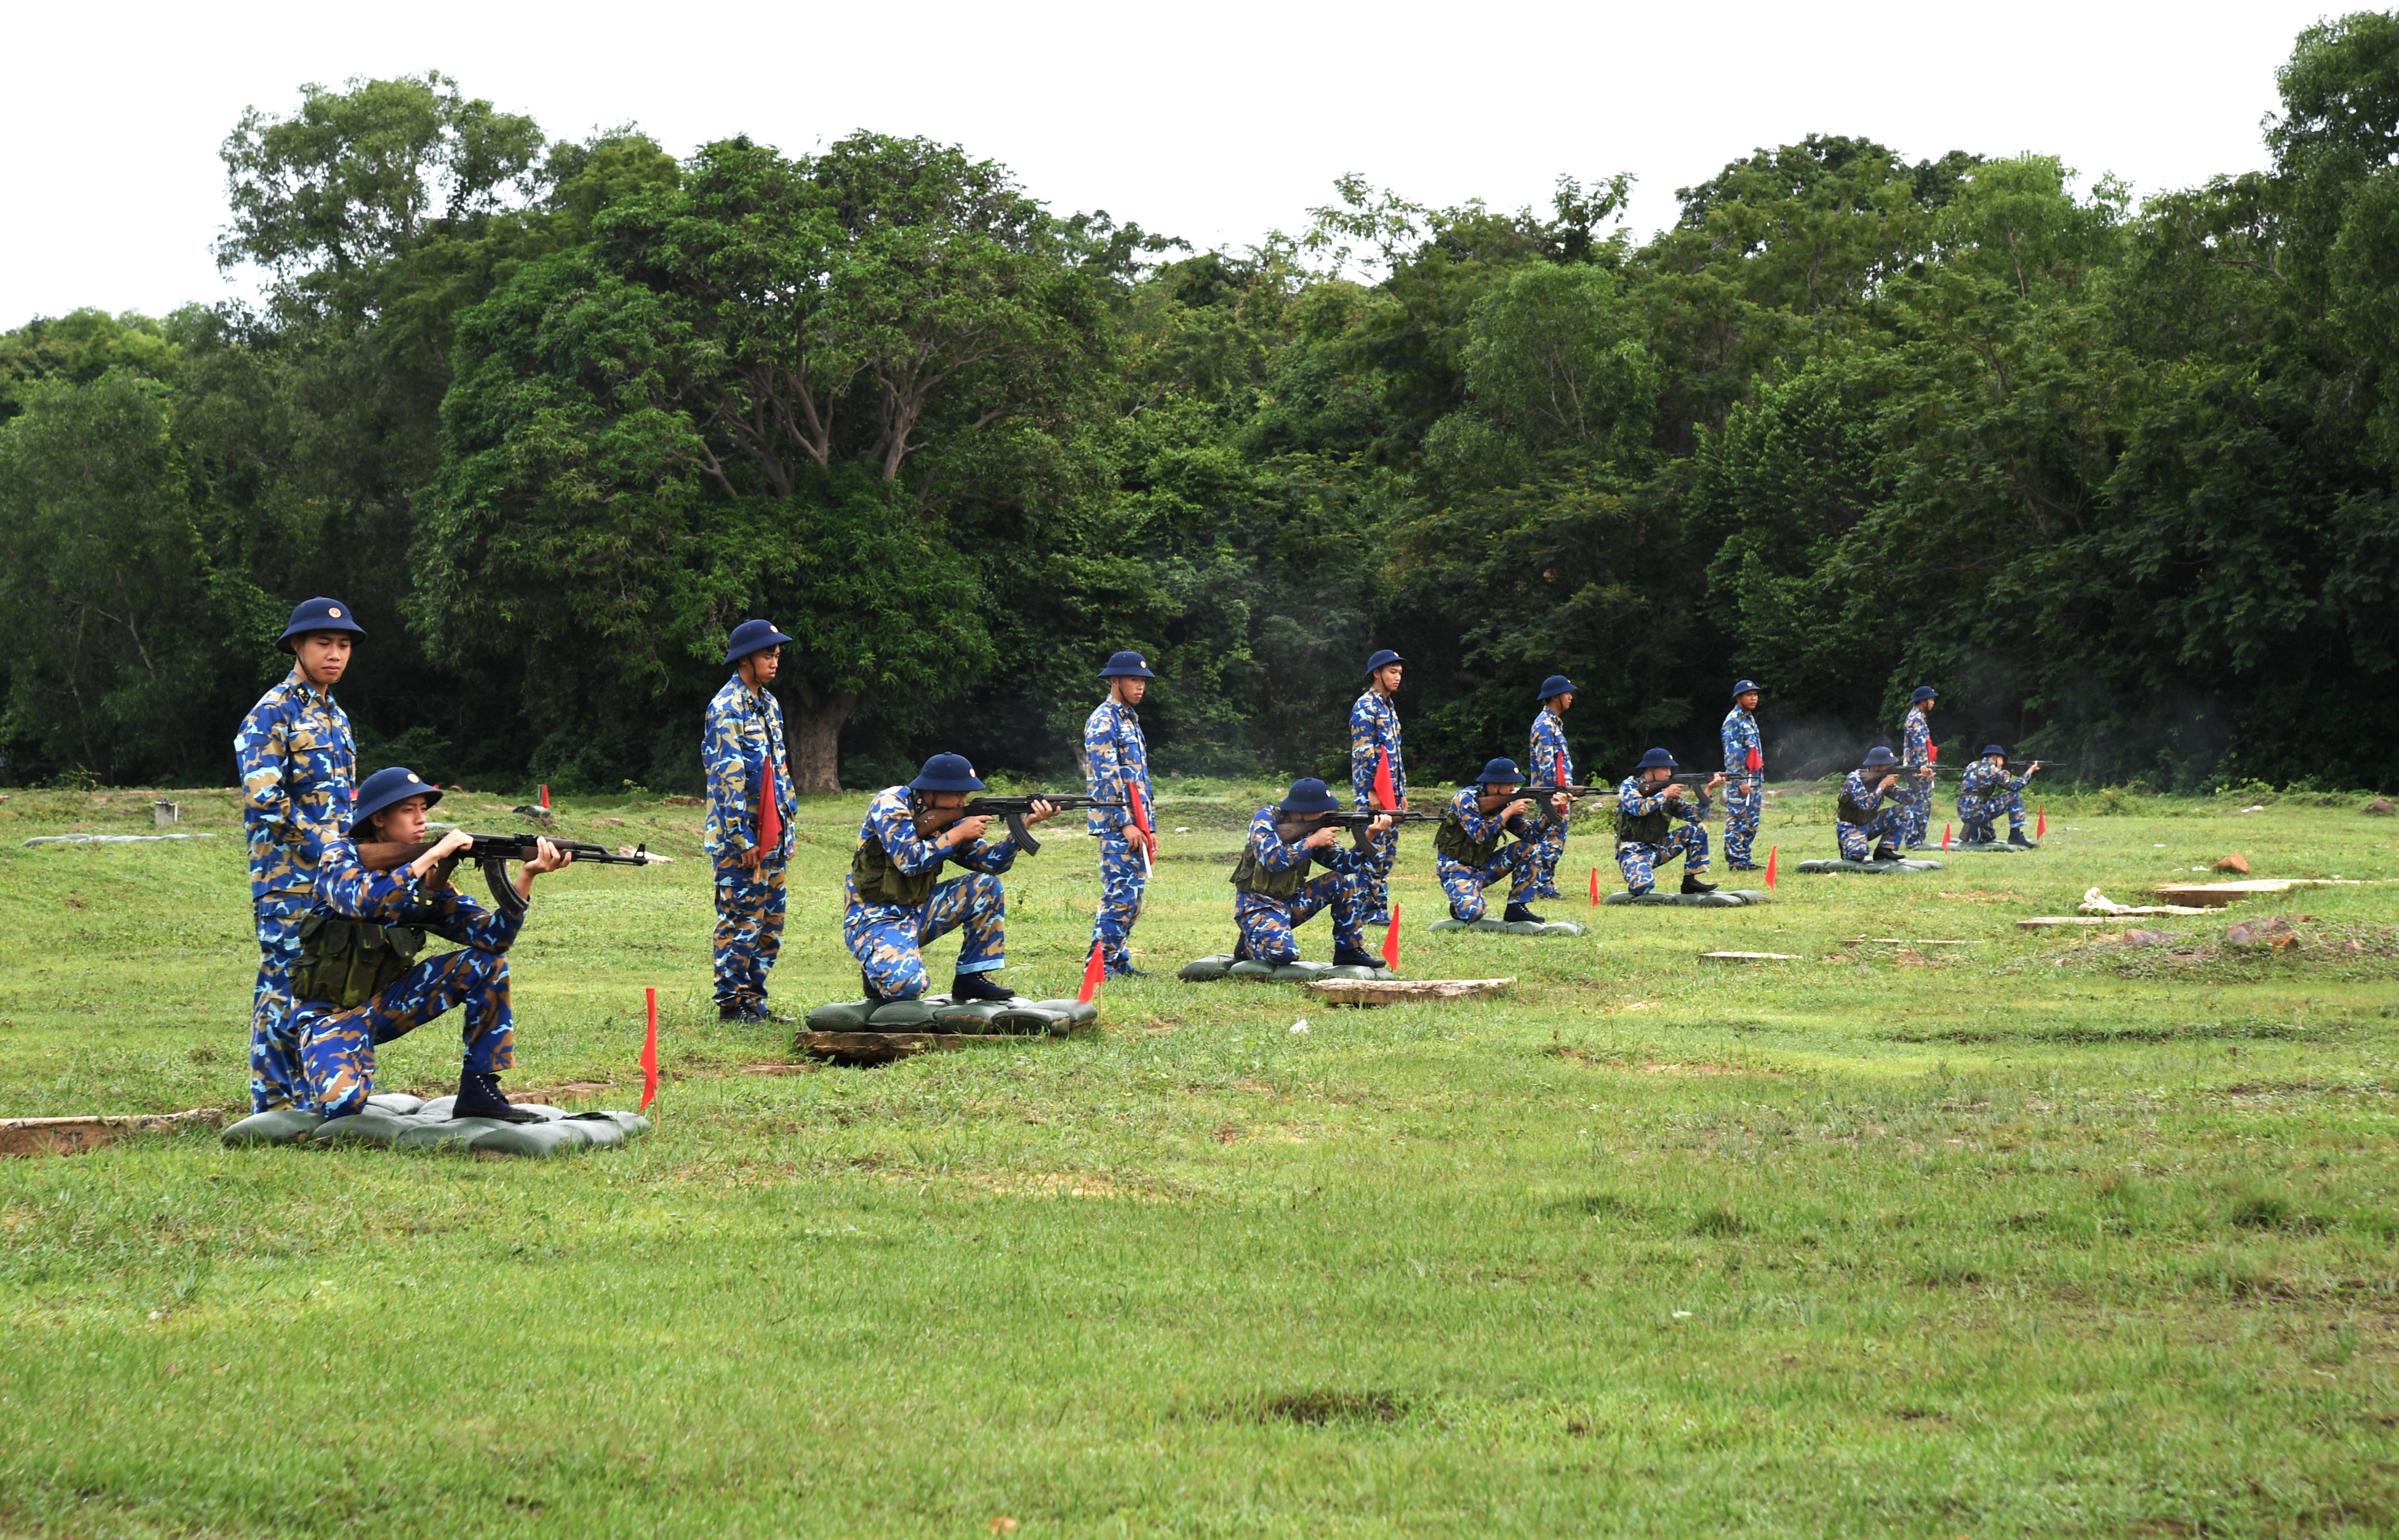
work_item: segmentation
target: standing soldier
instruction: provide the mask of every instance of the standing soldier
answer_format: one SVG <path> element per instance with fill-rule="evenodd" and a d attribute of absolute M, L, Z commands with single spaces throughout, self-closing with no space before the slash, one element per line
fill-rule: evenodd
<path fill-rule="evenodd" d="M 710 789 L 703 844 L 713 862 L 716 913 L 713 962 L 714 996 L 722 1021 L 756 1024 L 772 1020 L 766 1007 L 767 979 L 778 955 L 786 911 L 786 865 L 790 849 L 790 823 L 797 805 L 789 777 L 782 715 L 778 699 L 766 689 L 779 673 L 780 646 L 792 640 L 762 618 L 734 628 L 725 659 L 737 671 L 711 700 L 705 715 L 702 751 Z"/>
<path fill-rule="evenodd" d="M 1752 847 L 1762 812 L 1763 773 L 1762 738 L 1755 715 L 1759 699 L 1759 689 L 1753 680 L 1737 681 L 1732 692 L 1733 709 L 1724 719 L 1721 729 L 1727 814 L 1725 851 L 1730 871 L 1755 871 Z"/>
<path fill-rule="evenodd" d="M 1643 755 L 1634 774 L 1620 783 L 1617 817 L 1618 860 L 1628 892 L 1638 898 L 1654 888 L 1656 868 L 1680 854 L 1686 858 L 1680 891 L 1687 895 L 1711 893 L 1716 886 L 1701 879 L 1710 861 L 1704 819 L 1708 807 L 1707 792 L 1726 779 L 1718 773 L 1686 801 L 1686 789 L 1673 780 L 1678 764 L 1668 750 L 1656 747 Z M 1686 820 L 1681 828 L 1672 827 L 1677 817 Z"/>
<path fill-rule="evenodd" d="M 1885 805 L 1885 794 L 1892 792 L 1901 778 L 1891 771 L 1896 759 L 1887 746 L 1876 746 L 1869 750 L 1860 767 L 1847 774 L 1837 804 L 1837 841 L 1840 858 L 1854 862 L 1897 860 L 1902 856 L 1894 844 L 1904 813 L 1897 794 Z"/>
<path fill-rule="evenodd" d="M 1563 729 L 1563 715 L 1573 704 L 1575 685 L 1564 675 L 1552 675 L 1539 685 L 1540 709 L 1530 728 L 1531 785 L 1536 789 L 1573 783 L 1573 764 Z M 1569 832 L 1570 814 L 1554 809 L 1544 818 L 1535 858 L 1533 899 L 1562 898 L 1555 885 L 1555 873 Z"/>
<path fill-rule="evenodd" d="M 2005 766 L 2005 750 L 2002 745 L 1988 744 L 1978 761 L 1967 767 L 1957 798 L 1957 813 L 1961 824 L 1961 839 L 1968 844 L 1987 844 L 1993 841 L 1995 817 L 2003 811 L 2008 816 L 2011 827 L 2007 844 L 2017 848 L 2037 848 L 2024 832 L 2025 815 L 2021 794 L 2029 777 L 2042 767 L 2038 760 L 2032 763 L 2022 777 L 2009 777 Z"/>
<path fill-rule="evenodd" d="M 1406 811 L 1406 783 L 1402 755 L 1400 722 L 1392 704 L 1406 661 L 1393 650 L 1375 651 L 1365 666 L 1369 687 L 1354 703 L 1350 720 L 1351 742 L 1350 762 L 1354 804 L 1358 809 Z M 1372 835 L 1359 872 L 1364 884 L 1365 925 L 1389 925 L 1388 882 L 1395 861 L 1398 837 L 1395 827 Z"/>
<path fill-rule="evenodd" d="M 1450 799 L 1435 835 L 1436 873 L 1447 898 L 1451 918 L 1471 924 L 1485 918 L 1486 905 L 1482 890 L 1506 877 L 1511 884 L 1503 919 L 1511 923 L 1542 921 L 1529 907 L 1548 824 L 1536 828 L 1525 816 L 1544 805 L 1562 824 L 1571 802 L 1565 791 L 1535 796 L 1517 797 L 1524 777 L 1512 761 L 1500 758 L 1489 761 L 1477 777 Z"/>
<path fill-rule="evenodd" d="M 1904 725 L 1903 765 L 1905 776 L 1896 799 L 1900 806 L 1900 843 L 1903 848 L 1921 848 L 1929 825 L 1936 750 L 1926 714 L 1936 705 L 1936 691 L 1929 685 L 1916 688 Z"/>
<path fill-rule="evenodd" d="M 1088 718 L 1084 736 L 1089 794 L 1096 801 L 1124 804 L 1089 809 L 1089 831 L 1100 839 L 1101 898 L 1091 940 L 1101 950 L 1107 978 L 1147 976 L 1131 965 L 1129 943 L 1157 847 L 1145 738 L 1135 709 L 1144 697 L 1147 681 L 1155 677 L 1139 652 L 1121 651 L 1112 656 L 1098 676 L 1109 682 L 1109 695 Z"/>
<path fill-rule="evenodd" d="M 291 674 L 262 696 L 245 719 L 235 743 L 243 789 L 243 812 L 261 965 L 254 995 L 251 1052 L 252 1112 L 313 1105 L 292 1017 L 291 976 L 302 953 L 301 923 L 312 907 L 315 880 L 325 844 L 348 831 L 356 767 L 351 726 L 332 695 L 351 656 L 354 637 L 364 635 L 346 604 L 319 597 L 296 607 L 278 645 L 295 656 Z"/>

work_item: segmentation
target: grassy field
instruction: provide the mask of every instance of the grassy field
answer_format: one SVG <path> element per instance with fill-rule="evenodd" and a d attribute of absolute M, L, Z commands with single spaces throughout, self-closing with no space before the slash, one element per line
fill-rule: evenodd
<path fill-rule="evenodd" d="M 1138 939 L 1155 979 L 1109 986 L 1099 1037 L 949 1053 L 872 1072 L 794 1065 L 788 1029 L 720 1027 L 707 1005 L 709 904 L 697 808 L 648 799 L 566 804 L 561 828 L 678 857 L 665 869 L 576 871 L 544 881 L 517 958 L 519 1088 L 600 1083 L 581 1105 L 633 1105 L 643 986 L 660 989 L 665 1076 L 655 1135 L 630 1148 L 547 1165 L 367 1150 L 223 1150 L 210 1135 L 148 1137 L 88 1155 L 0 1162 L 0 1531 L 37 1534 L 860 1533 L 1529 1533 L 2264 1534 L 2399 1529 L 2398 886 L 2399 819 L 2360 817 L 2358 801 L 2053 797 L 2048 848 L 1909 877 L 1800 877 L 1790 863 L 1831 851 L 1828 800 L 1793 793 L 1769 804 L 1782 901 L 1744 912 L 1550 908 L 1592 925 L 1580 940 L 1424 934 L 1442 910 L 1421 832 L 1403 847 L 1404 973 L 1519 979 L 1505 1001 L 1319 1011 L 1285 986 L 1173 982 L 1180 961 L 1230 945 L 1226 865 L 1262 789 L 1174 781 L 1159 811 L 1172 832 Z M 147 831 L 151 794 L 41 791 L 0 803 L 0 1116 L 242 1106 L 252 948 L 233 794 L 183 791 L 188 844 L 21 848 L 40 832 Z M 857 975 L 838 939 L 839 880 L 862 799 L 806 804 L 777 1005 L 855 997 Z M 1012 983 L 1071 993 L 1096 891 L 1092 844 L 1061 837 L 1010 881 Z M 2203 917 L 2034 934 L 2014 920 L 2067 912 L 2094 883 L 2123 900 L 2239 848 L 2264 876 L 2365 878 Z M 435 1026 L 385 1050 L 385 1086 L 448 1089 L 457 1037 Z M 2296 947 L 2229 948 L 2228 920 L 2298 919 Z M 474 827 L 515 827 L 499 798 L 454 796 L 444 811 Z M 1797 953 L 1790 962 L 1722 969 L 1695 960 L 1715 947 Z M 1608 848 L 1594 831 L 1568 846 L 1576 885 Z"/>

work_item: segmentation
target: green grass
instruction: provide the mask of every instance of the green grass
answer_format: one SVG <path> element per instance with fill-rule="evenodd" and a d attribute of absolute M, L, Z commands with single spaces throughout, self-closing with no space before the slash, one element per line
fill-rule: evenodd
<path fill-rule="evenodd" d="M 46 1534 L 776 1533 L 1712 1533 L 2264 1534 L 2399 1529 L 2399 1170 L 2393 1164 L 2399 885 L 2329 886 L 2204 918 L 2129 921 L 2173 942 L 2014 927 L 2100 886 L 2121 900 L 2239 847 L 2263 874 L 2399 880 L 2399 820 L 2359 817 L 2357 802 L 2053 798 L 2050 848 L 1892 879 L 1785 875 L 1774 907 L 1706 912 L 1551 907 L 1592 925 L 1581 940 L 1423 934 L 1441 908 L 1421 835 L 1403 854 L 1407 974 L 1519 979 L 1506 1001 L 1327 1011 L 1282 986 L 1174 983 L 1179 962 L 1230 944 L 1226 865 L 1255 788 L 1177 781 L 1159 810 L 1170 843 L 1139 938 L 1156 980 L 1110 986 L 1099 1037 L 942 1054 L 879 1071 L 788 1069 L 789 1028 L 723 1028 L 707 1007 L 708 888 L 694 808 L 644 800 L 564 807 L 567 831 L 677 856 L 661 870 L 581 870 L 544 881 L 517 959 L 519 1087 L 607 1080 L 584 1105 L 633 1104 L 643 986 L 659 987 L 665 1077 L 655 1135 L 628 1149 L 546 1165 L 366 1150 L 224 1151 L 204 1133 L 0 1165 L 0 1530 Z M 253 952 L 231 793 L 184 792 L 188 844 L 20 848 L 30 833 L 146 829 L 149 793 L 17 792 L 0 805 L 0 1116 L 240 1105 Z M 807 804 L 777 1003 L 853 997 L 837 886 L 861 799 Z M 1091 843 L 1064 836 L 1010 879 L 1011 973 L 1018 988 L 1072 992 L 1095 893 Z M 457 1039 L 435 1026 L 385 1050 L 384 1085 L 446 1089 Z M 1783 865 L 1830 849 L 1823 797 L 1769 804 Z M 2223 947 L 2227 919 L 2308 914 L 2290 951 Z M 1799 953 L 1798 962 L 1718 969 L 1694 957 L 1717 947 Z M 469 826 L 514 827 L 497 798 L 453 797 Z M 1606 846 L 1579 834 L 1565 868 L 1579 884 Z M 1850 943 L 1858 937 L 1972 940 L 1966 948 Z"/>

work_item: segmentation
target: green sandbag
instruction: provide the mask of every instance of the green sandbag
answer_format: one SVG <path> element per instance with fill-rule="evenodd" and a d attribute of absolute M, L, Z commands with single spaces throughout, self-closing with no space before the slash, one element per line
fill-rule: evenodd
<path fill-rule="evenodd" d="M 858 1031 L 864 1028 L 872 1007 L 867 1002 L 861 1000 L 824 1005 L 810 1010 L 805 1016 L 805 1025 L 812 1031 L 830 1032 Z"/>
<path fill-rule="evenodd" d="M 2013 845 L 2002 840 L 1997 841 L 1973 843 L 1959 842 L 1947 847 L 1945 853 L 1992 853 L 2012 854 L 2038 849 L 2040 845 L 2020 846 Z"/>
<path fill-rule="evenodd" d="M 1723 890 L 1707 894 L 1668 893 L 1654 891 L 1638 896 L 1622 892 L 1608 895 L 1602 899 L 1605 905 L 1619 906 L 1720 908 L 1742 907 L 1752 902 L 1762 901 L 1741 892 Z"/>
<path fill-rule="evenodd" d="M 1033 1003 L 1039 1008 L 1062 1014 L 1073 1024 L 1086 1024 L 1096 1022 L 1099 1017 L 1099 1008 L 1096 1004 L 1071 999 L 1046 999 Z"/>
<path fill-rule="evenodd" d="M 1178 972 L 1177 978 L 1185 981 L 1217 981 L 1227 977 L 1235 961 L 1231 953 L 1208 955 L 1186 964 Z"/>
<path fill-rule="evenodd" d="M 1275 981 L 1294 982 L 1312 982 L 1324 977 L 1330 970 L 1330 965 L 1303 960 L 1299 962 L 1277 966 L 1269 975 Z"/>
<path fill-rule="evenodd" d="M 532 1124 L 496 1124 L 469 1141 L 468 1147 L 479 1152 L 492 1152 L 541 1158 L 585 1150 L 592 1146 L 581 1124 L 576 1120 L 562 1118 Z"/>
<path fill-rule="evenodd" d="M 1037 1003 L 1019 1001 L 1009 1004 L 990 1019 L 990 1030 L 996 1034 L 1042 1035 L 1066 1035 L 1071 1028 L 1071 1017 Z"/>
<path fill-rule="evenodd" d="M 577 1114 L 603 1116 L 617 1125 L 628 1140 L 644 1135 L 652 1130 L 652 1125 L 646 1117 L 637 1113 L 618 1111 L 606 1111 L 594 1114 Z"/>
<path fill-rule="evenodd" d="M 1271 979 L 1275 972 L 1273 966 L 1252 959 L 1231 964 L 1227 969 L 1227 976 L 1243 979 Z"/>
<path fill-rule="evenodd" d="M 513 1127 L 491 1119 L 476 1117 L 430 1123 L 420 1123 L 404 1129 L 394 1141 L 394 1147 L 403 1149 L 466 1148 L 483 1133 L 496 1128 Z"/>
<path fill-rule="evenodd" d="M 622 1145 L 628 1138 L 627 1131 L 608 1114 L 598 1113 L 573 1114 L 562 1121 L 571 1123 L 588 1144 L 595 1148 Z"/>
<path fill-rule="evenodd" d="M 1585 933 L 1585 927 L 1579 923 L 1564 921 L 1551 921 L 1543 924 L 1539 933 L 1546 936 L 1578 938 Z"/>
<path fill-rule="evenodd" d="M 923 1031 L 932 1022 L 932 1009 L 922 1000 L 891 1001 L 874 1008 L 864 1023 L 867 1030 L 882 1032 L 909 1031 Z"/>
<path fill-rule="evenodd" d="M 314 1112 L 287 1107 L 252 1114 L 236 1122 L 222 1131 L 221 1141 L 224 1146 L 278 1145 L 296 1143 L 305 1139 L 326 1121 Z"/>
<path fill-rule="evenodd" d="M 1797 863 L 1795 871 L 1813 874 L 1849 872 L 1863 874 L 1889 874 L 1943 870 L 1942 862 L 1918 858 L 1905 858 L 1894 861 L 1859 862 L 1843 859 L 1816 859 Z"/>
<path fill-rule="evenodd" d="M 333 1144 L 355 1143 L 388 1147 L 413 1123 L 408 1118 L 386 1114 L 376 1110 L 368 1110 L 356 1114 L 324 1121 L 308 1135 L 310 1142 Z"/>
<path fill-rule="evenodd" d="M 1527 936 L 1580 936 L 1584 928 L 1572 922 L 1509 922 L 1486 915 L 1475 922 L 1466 922 L 1452 916 L 1434 923 L 1428 927 L 1432 932 L 1474 932 Z"/>
<path fill-rule="evenodd" d="M 427 1104 L 425 1100 L 404 1092 L 386 1092 L 370 1095 L 366 1106 L 400 1117 L 413 1116 L 422 1112 Z"/>
<path fill-rule="evenodd" d="M 933 1011 L 933 1024 L 941 1030 L 964 1033 L 979 1033 L 986 1031 L 996 1015 L 1005 1007 L 1006 1002 L 983 1001 L 971 1001 L 944 1006 Z"/>

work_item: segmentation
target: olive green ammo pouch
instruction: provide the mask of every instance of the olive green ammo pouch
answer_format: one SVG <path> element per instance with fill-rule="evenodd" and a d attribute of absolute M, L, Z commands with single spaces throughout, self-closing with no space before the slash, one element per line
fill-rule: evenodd
<path fill-rule="evenodd" d="M 1468 835 L 1459 813 L 1453 807 L 1446 811 L 1436 831 L 1434 844 L 1436 853 L 1455 862 L 1478 870 L 1487 864 L 1498 849 L 1504 838 L 1504 831 L 1495 836 L 1487 843 L 1478 844 Z"/>
<path fill-rule="evenodd" d="M 1624 812 L 1620 804 L 1616 814 L 1617 837 L 1620 844 L 1630 843 L 1659 844 L 1665 842 L 1671 831 L 1671 817 L 1663 807 L 1645 815 L 1633 815 Z"/>
<path fill-rule="evenodd" d="M 1838 799 L 1837 808 L 1838 821 L 1855 826 L 1865 826 L 1874 816 L 1861 806 L 1845 788 Z"/>
<path fill-rule="evenodd" d="M 348 919 L 319 911 L 305 917 L 300 926 L 302 955 L 292 979 L 295 999 L 347 1009 L 358 1007 L 402 977 L 411 967 L 425 940 L 425 932 L 414 927 Z"/>
<path fill-rule="evenodd" d="M 1310 863 L 1303 861 L 1281 871 L 1272 871 L 1263 868 L 1252 851 L 1246 849 L 1227 880 L 1240 892 L 1287 901 L 1295 897 L 1305 883 Z"/>
<path fill-rule="evenodd" d="M 854 885 L 861 902 L 918 909 L 928 900 L 936 885 L 939 868 L 912 876 L 898 870 L 879 839 L 862 838 L 853 857 L 851 871 Z"/>

